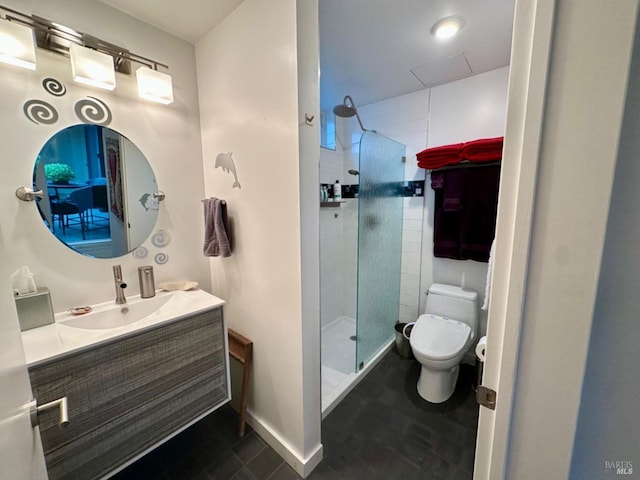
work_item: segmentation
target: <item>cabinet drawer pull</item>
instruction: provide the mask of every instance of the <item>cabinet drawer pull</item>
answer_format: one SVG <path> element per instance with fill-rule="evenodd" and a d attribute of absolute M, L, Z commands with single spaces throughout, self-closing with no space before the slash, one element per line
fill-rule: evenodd
<path fill-rule="evenodd" d="M 38 406 L 35 399 L 30 402 L 30 415 L 32 427 L 35 427 L 39 425 L 39 414 L 46 411 L 57 408 L 59 409 L 59 426 L 64 427 L 69 423 L 68 408 L 68 402 L 66 396 L 51 402 Z"/>

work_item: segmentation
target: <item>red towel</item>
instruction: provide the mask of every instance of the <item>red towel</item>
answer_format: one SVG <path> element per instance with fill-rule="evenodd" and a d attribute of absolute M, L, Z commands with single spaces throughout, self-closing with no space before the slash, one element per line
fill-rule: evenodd
<path fill-rule="evenodd" d="M 462 160 L 461 151 L 463 146 L 462 142 L 457 144 L 445 145 L 443 146 L 428 148 L 420 152 L 416 155 L 419 167 L 427 169 L 434 169 L 458 163 Z"/>
<path fill-rule="evenodd" d="M 503 137 L 481 139 L 464 143 L 462 147 L 461 158 L 473 162 L 479 162 L 498 161 L 502 159 Z"/>

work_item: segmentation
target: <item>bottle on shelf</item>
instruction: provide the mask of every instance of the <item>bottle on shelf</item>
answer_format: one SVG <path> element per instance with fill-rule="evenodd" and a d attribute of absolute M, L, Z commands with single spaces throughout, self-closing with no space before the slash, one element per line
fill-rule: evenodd
<path fill-rule="evenodd" d="M 337 179 L 334 185 L 333 184 L 334 201 L 341 201 L 342 199 L 342 188 L 338 180 Z"/>

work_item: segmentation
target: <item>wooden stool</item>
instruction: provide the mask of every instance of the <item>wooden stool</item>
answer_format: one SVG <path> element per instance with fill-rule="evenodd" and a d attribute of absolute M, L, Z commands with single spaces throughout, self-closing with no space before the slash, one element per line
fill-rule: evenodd
<path fill-rule="evenodd" d="M 239 418 L 239 426 L 238 431 L 239 437 L 243 437 L 245 432 L 246 412 L 248 397 L 248 384 L 251 368 L 253 349 L 253 342 L 235 331 L 229 328 L 228 333 L 229 353 L 230 357 L 238 361 L 243 367 L 242 383 L 240 401 L 238 408 Z"/>

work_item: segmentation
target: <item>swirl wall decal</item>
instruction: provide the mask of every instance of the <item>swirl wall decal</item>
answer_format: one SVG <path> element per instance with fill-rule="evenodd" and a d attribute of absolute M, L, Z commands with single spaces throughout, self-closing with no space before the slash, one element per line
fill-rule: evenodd
<path fill-rule="evenodd" d="M 23 112 L 28 119 L 34 123 L 47 125 L 54 124 L 59 118 L 57 110 L 50 104 L 41 100 L 32 99 L 26 102 L 23 107 Z"/>
<path fill-rule="evenodd" d="M 140 246 L 133 251 L 132 254 L 134 258 L 141 259 L 146 258 L 148 254 L 148 250 L 145 246 Z"/>
<path fill-rule="evenodd" d="M 66 94 L 67 90 L 65 85 L 56 79 L 51 77 L 46 77 L 48 78 L 43 79 L 42 84 L 43 88 L 49 93 L 57 97 L 60 97 Z"/>
<path fill-rule="evenodd" d="M 77 116 L 82 122 L 94 124 L 102 126 L 106 126 L 110 124 L 112 120 L 112 115 L 110 110 L 106 104 L 100 100 L 94 97 L 88 97 L 75 103 L 74 109 Z"/>
<path fill-rule="evenodd" d="M 157 247 L 162 247 L 166 246 L 170 243 L 171 239 L 169 233 L 164 230 L 158 230 L 152 235 L 151 240 L 152 244 Z"/>
<path fill-rule="evenodd" d="M 162 265 L 168 262 L 169 258 L 169 256 L 165 253 L 157 253 L 154 258 L 155 262 L 159 265 Z"/>

